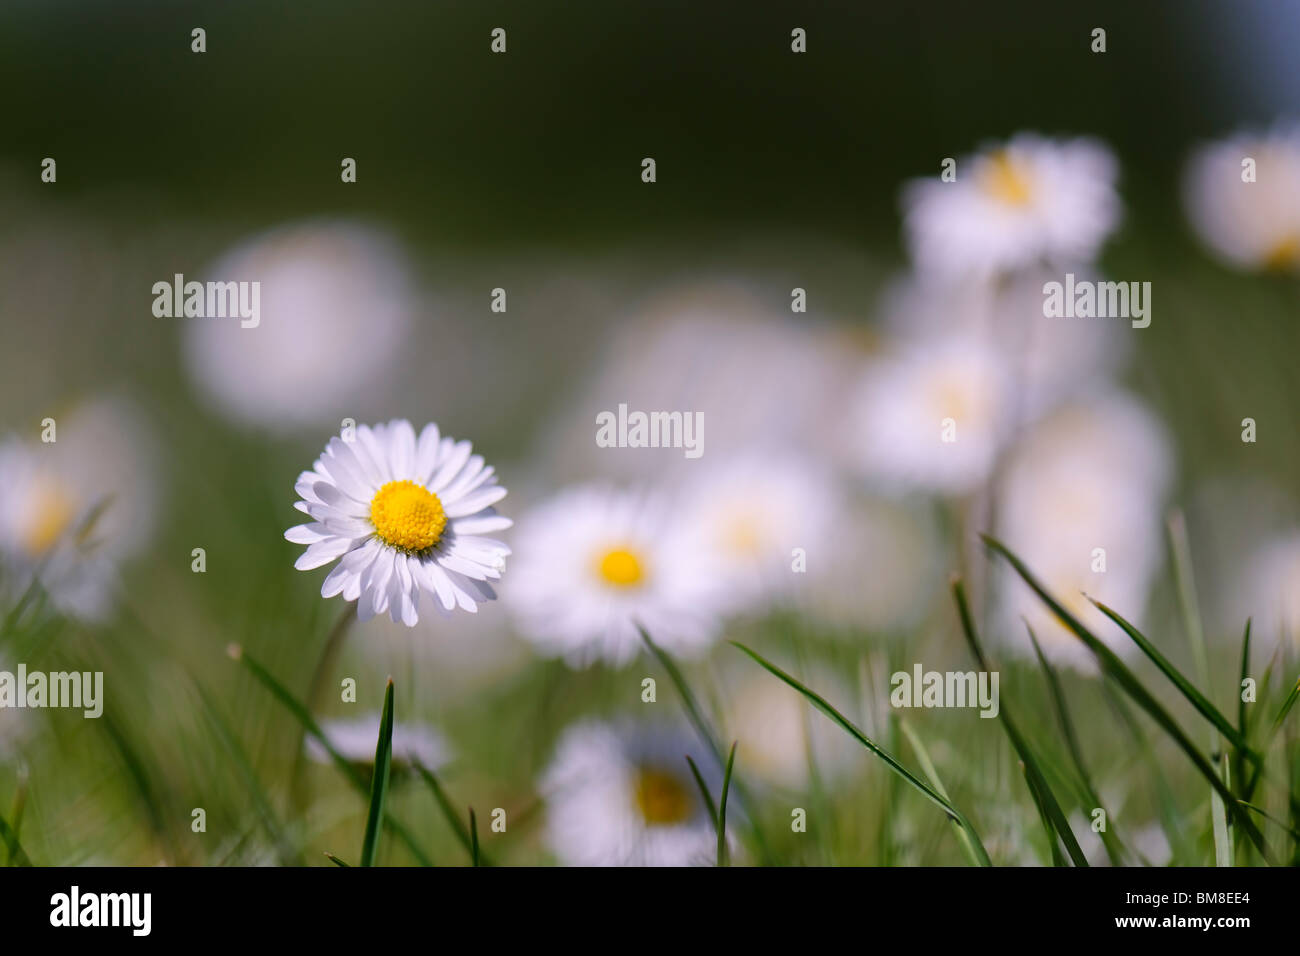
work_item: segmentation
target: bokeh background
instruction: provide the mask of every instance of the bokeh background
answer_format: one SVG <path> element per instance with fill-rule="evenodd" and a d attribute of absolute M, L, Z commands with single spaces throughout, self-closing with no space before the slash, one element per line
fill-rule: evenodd
<path fill-rule="evenodd" d="M 898 197 L 903 183 L 1019 130 L 1098 137 L 1117 154 L 1125 219 L 1097 262 L 1102 274 L 1154 283 L 1154 324 L 1126 336 L 1121 383 L 1151 408 L 1170 433 L 1178 467 L 1168 499 L 1186 510 L 1220 697 L 1231 704 L 1242 623 L 1228 582 L 1266 536 L 1295 523 L 1300 460 L 1293 362 L 1300 340 L 1300 287 L 1294 277 L 1245 275 L 1215 260 L 1189 228 L 1179 182 L 1197 144 L 1299 113 L 1300 5 L 1270 2 L 910 4 L 566 4 L 562 11 L 525 3 L 10 2 L 0 12 L 0 429 L 36 442 L 42 420 L 97 409 L 139 439 L 124 468 L 137 492 L 124 523 L 140 533 L 102 614 L 48 616 L 0 637 L 0 663 L 104 670 L 108 704 L 101 722 L 57 711 L 0 714 L 0 813 L 21 795 L 24 848 L 39 863 L 316 863 L 359 844 L 365 804 L 329 766 L 305 770 L 307 796 L 290 793 L 301 733 L 286 711 L 224 655 L 236 641 L 304 695 L 339 607 L 292 566 L 293 483 L 348 415 L 363 423 L 402 416 L 472 440 L 512 490 L 501 509 L 512 516 L 571 481 L 653 481 L 684 463 L 594 448 L 592 414 L 655 392 L 658 380 L 710 408 L 707 458 L 734 447 L 756 374 L 780 381 L 805 455 L 834 461 L 843 405 L 823 390 L 850 378 L 883 339 L 881 298 L 908 266 Z M 490 850 L 500 862 L 550 861 L 536 783 L 565 727 L 589 715 L 640 714 L 640 678 L 658 675 L 663 710 L 677 703 L 653 662 L 576 670 L 536 655 L 495 604 L 472 619 L 355 627 L 335 668 L 359 681 L 358 704 L 325 703 L 326 717 L 379 710 L 385 675 L 396 678 L 398 719 L 436 727 L 449 746 L 442 779 L 460 804 L 507 809 L 512 826 Z M 885 674 L 901 665 L 970 667 L 949 606 L 945 575 L 967 561 L 949 502 L 890 502 L 880 544 L 868 542 L 829 588 L 879 605 L 842 619 L 786 610 L 730 621 L 727 633 L 831 682 L 864 726 L 905 750 L 884 700 Z M 321 351 L 321 373 L 292 413 L 257 416 L 259 384 L 225 376 L 225 400 L 203 386 L 195 321 L 152 316 L 153 282 L 227 275 L 218 264 L 273 256 L 278 241 L 321 254 L 303 301 L 335 316 L 318 334 L 362 343 L 347 356 Z M 861 753 L 831 782 L 796 774 L 753 812 L 776 821 L 778 858 L 793 863 L 953 863 L 961 859 L 943 821 Z M 1096 683 L 1071 676 L 1095 772 L 1159 862 L 1205 862 L 1209 798 L 1174 751 L 1144 750 L 1116 724 Z M 929 711 L 914 717 L 957 803 L 970 807 L 998 863 L 1050 861 L 1013 756 L 990 721 Z M 294 837 L 283 853 L 264 834 L 241 775 L 198 698 L 204 686 Z M 399 780 L 394 808 L 438 863 L 464 859 L 419 781 Z M 723 643 L 690 671 L 720 713 L 742 698 L 736 684 L 763 674 Z M 1147 620 L 1171 657 L 1191 668 L 1167 572 L 1154 581 Z M 1002 693 L 1049 721 L 1046 693 L 1031 661 L 1006 665 Z M 376 371 L 343 388 L 334 372 L 371 348 Z M 816 807 L 809 836 L 781 835 L 791 805 Z M 508 54 L 490 55 L 489 30 L 508 30 Z M 807 29 L 809 53 L 790 54 L 790 29 Z M 789 313 L 794 286 L 809 290 L 807 314 Z M 1093 26 L 1109 31 L 1106 54 L 1088 51 Z M 85 470 L 111 473 L 113 454 L 96 452 Z M 340 183 L 341 158 L 357 159 L 358 182 Z M 191 833 L 191 808 L 207 809 L 208 833 Z M 1244 416 L 1258 421 L 1258 443 L 1238 440 Z M 57 159 L 58 183 L 41 183 L 42 158 Z M 191 28 L 207 30 L 207 53 L 190 52 Z M 658 161 L 658 182 L 640 181 L 644 156 Z M 207 572 L 191 572 L 192 548 L 206 549 Z M 383 860 L 412 862 L 400 845 L 387 843 Z M 508 292 L 506 313 L 490 310 L 495 287 Z"/>

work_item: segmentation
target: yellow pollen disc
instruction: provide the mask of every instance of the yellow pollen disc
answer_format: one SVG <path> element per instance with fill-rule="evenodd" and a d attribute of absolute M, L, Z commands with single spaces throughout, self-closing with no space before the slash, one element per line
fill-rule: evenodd
<path fill-rule="evenodd" d="M 620 548 L 608 551 L 600 558 L 597 571 L 606 583 L 619 587 L 633 587 L 642 583 L 645 574 L 641 563 L 637 556 L 629 550 Z"/>
<path fill-rule="evenodd" d="M 1000 151 L 990 156 L 985 166 L 982 184 L 985 191 L 996 199 L 1013 206 L 1023 206 L 1031 201 L 1032 191 L 1029 183 L 1022 170 L 1008 155 L 1005 151 Z"/>
<path fill-rule="evenodd" d="M 758 523 L 750 515 L 735 515 L 726 523 L 723 537 L 727 549 L 733 554 L 745 557 L 757 557 L 762 553 L 764 538 Z"/>
<path fill-rule="evenodd" d="M 690 794 L 680 779 L 672 774 L 657 769 L 643 769 L 637 774 L 636 787 L 636 797 L 637 805 L 646 823 L 650 825 L 670 825 L 684 822 L 691 817 L 691 799 Z"/>
<path fill-rule="evenodd" d="M 23 543 L 29 554 L 41 555 L 48 551 L 67 530 L 74 517 L 74 507 L 69 497 L 57 487 L 47 486 L 38 490 L 36 500 L 31 510 L 32 521 L 25 531 Z"/>
<path fill-rule="evenodd" d="M 389 481 L 378 490 L 370 504 L 370 519 L 379 538 L 392 547 L 410 553 L 424 552 L 437 544 L 447 524 L 447 518 L 439 498 L 427 489 L 409 480 Z"/>
<path fill-rule="evenodd" d="M 1269 251 L 1264 260 L 1264 269 L 1272 271 L 1283 271 L 1300 265 L 1300 236 L 1289 236 L 1280 241 Z"/>

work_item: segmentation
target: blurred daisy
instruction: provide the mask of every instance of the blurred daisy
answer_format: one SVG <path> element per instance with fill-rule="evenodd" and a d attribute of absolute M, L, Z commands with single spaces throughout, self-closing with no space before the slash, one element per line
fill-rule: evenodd
<path fill-rule="evenodd" d="M 1038 425 L 1010 457 L 996 508 L 999 535 L 1062 605 L 1120 654 L 1131 654 L 1133 642 L 1086 599 L 1085 593 L 1101 601 L 1132 622 L 1139 622 L 1163 554 L 1162 503 L 1173 473 L 1171 441 L 1159 420 L 1134 399 L 1114 391 L 1068 407 Z M 1048 656 L 1087 672 L 1095 670 L 1091 653 L 1009 568 L 999 570 L 1002 631 L 1011 647 L 1032 657 L 1033 651 L 1021 619 L 1027 620 Z"/>
<path fill-rule="evenodd" d="M 706 555 L 689 545 L 678 517 L 658 498 L 594 486 L 583 486 L 566 490 L 531 510 L 520 522 L 515 537 L 517 552 L 507 597 L 521 633 L 548 654 L 563 656 L 572 667 L 585 666 L 600 658 L 614 665 L 626 664 L 645 647 L 635 625 L 641 623 L 659 645 L 677 654 L 696 655 L 709 645 L 718 632 L 723 580 Z"/>
<path fill-rule="evenodd" d="M 1262 135 L 1241 135 L 1202 147 L 1191 158 L 1184 183 L 1184 197 L 1190 219 L 1201 240 L 1223 260 L 1242 269 L 1300 271 L 1300 123 Z M 1254 160 L 1254 181 L 1243 181 L 1246 161 Z"/>
<path fill-rule="evenodd" d="M 1023 132 L 1002 145 L 958 161 L 953 183 L 930 177 L 911 182 L 904 191 L 905 232 L 913 260 L 921 270 L 950 279 L 986 279 L 1044 264 L 1055 266 L 1089 263 L 1121 217 L 1121 205 L 1115 189 L 1116 161 L 1105 146 L 1088 139 L 1054 140 Z"/>
<path fill-rule="evenodd" d="M 561 864 L 577 866 L 675 866 L 707 864 L 716 858 L 716 830 L 684 756 L 691 753 L 715 799 L 720 792 L 720 775 L 713 771 L 712 759 L 704 758 L 695 739 L 678 730 L 643 729 L 627 724 L 615 725 L 587 722 L 568 729 L 559 742 L 556 753 L 540 784 L 547 803 L 546 840 Z"/>
<path fill-rule="evenodd" d="M 510 527 L 511 520 L 498 514 L 493 506 L 507 494 L 481 456 L 471 454 L 471 443 L 440 436 L 437 425 L 427 424 L 418 436 L 408 420 L 394 420 L 385 425 L 357 426 L 353 440 L 333 437 L 311 471 L 301 474 L 295 488 L 302 500 L 294 505 L 315 520 L 285 531 L 286 540 L 308 546 L 294 566 L 305 571 L 342 559 L 326 578 L 320 592 L 326 599 L 341 593 L 346 601 L 356 601 L 361 621 L 386 612 L 409 627 L 416 624 L 422 594 L 444 615 L 458 606 L 472 614 L 480 603 L 496 598 L 489 580 L 499 578 L 510 550 L 504 543 L 483 535 Z"/>
<path fill-rule="evenodd" d="M 827 543 L 833 539 L 836 519 L 841 510 L 839 490 L 831 475 L 802 453 L 787 449 L 749 452 L 718 464 L 706 464 L 687 485 L 678 507 L 698 549 L 709 554 L 725 579 L 724 600 L 729 611 L 750 610 L 781 599 L 795 590 L 806 570 L 806 561 L 829 562 Z M 803 551 L 805 567 L 799 574 L 793 569 L 795 549 Z"/>
<path fill-rule="evenodd" d="M 853 740 L 813 708 L 801 695 L 763 671 L 738 683 L 730 695 L 727 710 L 728 737 L 739 740 L 747 771 L 768 782 L 789 789 L 801 790 L 808 785 L 813 767 L 823 783 L 841 778 L 853 768 L 859 753 Z M 841 681 L 822 669 L 803 681 L 825 698 L 842 707 L 851 699 Z"/>
<path fill-rule="evenodd" d="M 1270 653 L 1280 640 L 1292 648 L 1300 647 L 1300 532 L 1293 531 L 1264 541 L 1247 561 L 1239 574 L 1238 587 L 1252 620 L 1252 643 Z M 1239 628 L 1245 626 L 1243 618 L 1235 625 Z"/>
<path fill-rule="evenodd" d="M 195 382 L 220 411 L 235 422 L 283 431 L 353 414 L 368 399 L 374 402 L 379 384 L 401 354 L 414 310 L 411 283 L 398 246 L 385 235 L 352 225 L 312 224 L 280 229 L 246 242 L 207 270 L 213 281 L 260 282 L 260 322 L 256 327 L 242 328 L 240 321 L 208 318 L 184 320 L 184 355 Z"/>
<path fill-rule="evenodd" d="M 976 489 L 988 477 L 1010 427 L 1009 371 L 1000 352 L 973 337 L 955 336 L 928 343 L 905 342 L 892 352 L 869 362 L 853 395 L 846 420 L 858 470 L 870 480 L 892 489 L 962 494 Z"/>
<path fill-rule="evenodd" d="M 340 754 L 352 764 L 373 766 L 382 717 L 377 712 L 354 718 L 320 720 L 320 727 L 326 737 Z M 394 723 L 392 739 L 392 758 L 394 766 L 407 767 L 417 764 L 434 771 L 446 764 L 450 757 L 450 748 L 443 735 L 430 726 Z M 308 754 L 317 762 L 329 764 L 332 760 L 322 744 L 313 737 L 307 736 L 306 743 Z"/>
<path fill-rule="evenodd" d="M 102 619 L 112 606 L 119 563 L 137 553 L 151 536 L 159 503 L 153 440 L 133 406 L 119 399 L 100 399 L 55 418 L 55 441 L 48 443 L 8 438 L 0 442 L 0 582 L 11 599 L 25 592 L 36 577 L 58 611 L 88 620 Z"/>

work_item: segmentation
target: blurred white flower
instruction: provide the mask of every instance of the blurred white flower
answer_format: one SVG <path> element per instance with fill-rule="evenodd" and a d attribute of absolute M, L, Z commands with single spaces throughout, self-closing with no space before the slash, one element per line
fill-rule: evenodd
<path fill-rule="evenodd" d="M 828 331 L 820 333 L 806 317 L 791 318 L 743 287 L 713 284 L 671 291 L 656 298 L 614 329 L 593 379 L 558 417 L 539 446 L 562 481 L 587 480 L 595 473 L 626 482 L 692 475 L 699 462 L 657 449 L 608 449 L 595 446 L 595 415 L 625 403 L 632 409 L 701 412 L 705 423 L 705 459 L 738 456 L 756 445 L 773 444 L 827 455 L 839 439 L 833 425 L 838 420 L 842 388 L 854 372 L 854 355 Z"/>
<path fill-rule="evenodd" d="M 444 736 L 434 728 L 426 725 L 394 723 L 392 737 L 392 760 L 394 765 L 403 766 L 418 764 L 429 770 L 437 770 L 450 760 L 451 750 Z M 338 753 L 351 763 L 367 765 L 374 762 L 382 717 L 378 712 L 352 718 L 320 720 L 319 727 Z M 316 738 L 307 736 L 306 745 L 309 756 L 318 763 L 331 763 L 330 755 Z"/>
<path fill-rule="evenodd" d="M 1045 316 L 1043 286 L 1050 281 L 1061 281 L 1061 276 L 1044 270 L 1030 270 L 997 284 L 970 282 L 941 284 L 913 273 L 891 284 L 882 298 L 881 311 L 886 327 L 898 339 L 917 343 L 920 348 L 949 337 L 972 339 L 1001 352 L 1014 394 L 1014 418 L 1019 423 L 1030 421 L 1117 371 L 1127 356 L 1130 338 L 1123 333 L 1127 325 L 1105 320 Z M 1080 279 L 1093 277 L 1085 268 L 1075 267 Z"/>
<path fill-rule="evenodd" d="M 739 741 L 737 762 L 763 780 L 784 788 L 800 790 L 808 785 L 812 766 L 823 783 L 835 782 L 853 769 L 862 752 L 856 742 L 809 704 L 801 694 L 766 672 L 757 672 L 739 682 L 729 691 L 726 712 L 727 737 Z M 838 708 L 847 709 L 851 699 L 841 681 L 824 668 L 819 668 L 801 680 Z"/>
<path fill-rule="evenodd" d="M 36 577 L 58 610 L 87 620 L 102 619 L 112 607 L 119 563 L 137 553 L 151 537 L 160 505 L 153 438 L 132 404 L 123 400 L 105 397 L 78 407 L 66 416 L 55 416 L 55 442 L 0 439 L 0 580 L 10 599 L 23 594 Z"/>
<path fill-rule="evenodd" d="M 1184 183 L 1184 198 L 1190 220 L 1202 241 L 1221 258 L 1236 267 L 1251 270 L 1270 269 L 1300 271 L 1300 122 L 1262 135 L 1243 134 L 1201 147 L 1190 160 Z M 1246 160 L 1253 160 L 1253 181 L 1244 181 Z"/>
<path fill-rule="evenodd" d="M 1132 641 L 1084 597 L 1093 596 L 1139 627 L 1150 586 L 1163 557 L 1162 504 L 1174 470 L 1171 442 L 1161 422 L 1135 398 L 1111 391 L 1062 409 L 1032 430 L 1010 456 L 996 504 L 997 534 L 1060 603 L 1121 655 L 1133 653 Z M 1029 623 L 1048 657 L 1089 673 L 1095 669 L 1091 653 L 1010 569 L 999 567 L 1000 632 L 1010 647 L 1030 656 L 1034 655 L 1021 616 Z"/>
<path fill-rule="evenodd" d="M 1263 653 L 1271 653 L 1279 641 L 1292 648 L 1300 647 L 1300 530 L 1293 530 L 1264 541 L 1246 561 L 1238 576 L 1237 589 L 1242 596 L 1241 602 L 1252 620 L 1252 645 Z M 1236 625 L 1244 628 L 1244 617 Z"/>
<path fill-rule="evenodd" d="M 720 627 L 719 612 L 726 603 L 724 577 L 708 555 L 691 546 L 681 519 L 661 498 L 595 486 L 580 486 L 563 491 L 524 514 L 515 535 L 516 554 L 506 599 L 522 634 L 548 654 L 563 656 L 571 666 L 580 667 L 601 659 L 615 665 L 625 664 L 645 648 L 635 624 L 643 625 L 657 644 L 678 655 L 698 655 L 715 639 Z"/>
<path fill-rule="evenodd" d="M 1121 204 L 1115 189 L 1116 163 L 1108 148 L 1089 139 L 1053 140 L 1022 132 L 1001 145 L 957 161 L 955 182 L 942 182 L 937 176 L 913 181 L 904 190 L 905 233 L 914 263 L 925 272 L 948 279 L 987 279 L 1041 265 L 1062 266 L 1089 263 L 1121 218 Z"/>
<path fill-rule="evenodd" d="M 787 448 L 766 448 L 719 460 L 715 455 L 699 465 L 684 487 L 680 501 L 674 505 L 691 537 L 690 547 L 709 555 L 725 582 L 725 598 L 727 612 L 754 611 L 784 600 L 800 587 L 807 569 L 793 570 L 795 549 L 804 551 L 804 562 L 830 563 L 837 520 L 843 509 L 842 496 L 833 475 L 805 453 Z"/>
<path fill-rule="evenodd" d="M 856 465 L 862 476 L 890 490 L 922 490 L 958 495 L 975 490 L 985 481 L 1009 432 L 1011 410 L 1010 373 L 1003 355 L 996 349 L 970 336 L 955 335 L 931 342 L 903 342 L 889 352 L 868 362 L 853 396 L 845 423 L 850 430 L 847 440 L 856 453 Z"/>
<path fill-rule="evenodd" d="M 355 225 L 311 224 L 279 229 L 247 241 L 207 270 L 213 281 L 260 282 L 260 324 L 243 329 L 239 320 L 209 318 L 177 320 L 184 322 L 184 353 L 190 372 L 200 388 L 222 413 L 237 423 L 281 431 L 357 415 L 359 404 L 375 398 L 377 387 L 399 357 L 411 323 L 413 310 L 411 282 L 399 249 L 389 237 Z"/>
<path fill-rule="evenodd" d="M 716 858 L 716 829 L 684 757 L 691 753 L 716 801 L 721 789 L 719 773 L 694 738 L 676 728 L 639 728 L 631 725 L 588 722 L 569 728 L 559 741 L 555 757 L 540 782 L 547 804 L 546 839 L 551 850 L 562 864 L 577 866 L 678 866 L 707 864 Z M 735 818 L 735 805 L 729 806 L 729 818 Z"/>
<path fill-rule="evenodd" d="M 411 627 L 417 623 L 421 596 L 444 616 L 458 606 L 469 613 L 497 596 L 488 581 L 499 578 L 510 550 L 504 543 L 482 535 L 511 527 L 511 520 L 498 514 L 493 506 L 507 494 L 481 456 L 473 455 L 471 443 L 441 436 L 436 424 L 427 424 L 418 436 L 408 420 L 394 420 L 385 425 L 357 426 L 351 440 L 333 437 L 311 471 L 301 474 L 294 488 L 302 499 L 294 506 L 315 520 L 286 530 L 285 539 L 308 547 L 294 565 L 305 571 L 342 559 L 322 583 L 321 596 L 356 600 L 358 618 L 363 621 L 383 612 Z"/>

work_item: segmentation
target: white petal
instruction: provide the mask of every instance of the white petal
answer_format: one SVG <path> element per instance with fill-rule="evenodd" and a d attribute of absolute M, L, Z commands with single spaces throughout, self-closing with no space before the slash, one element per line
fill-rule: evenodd
<path fill-rule="evenodd" d="M 494 485 L 480 489 L 454 503 L 448 504 L 444 503 L 444 510 L 448 517 L 453 518 L 471 515 L 500 500 L 507 495 L 507 489 L 498 485 Z"/>

